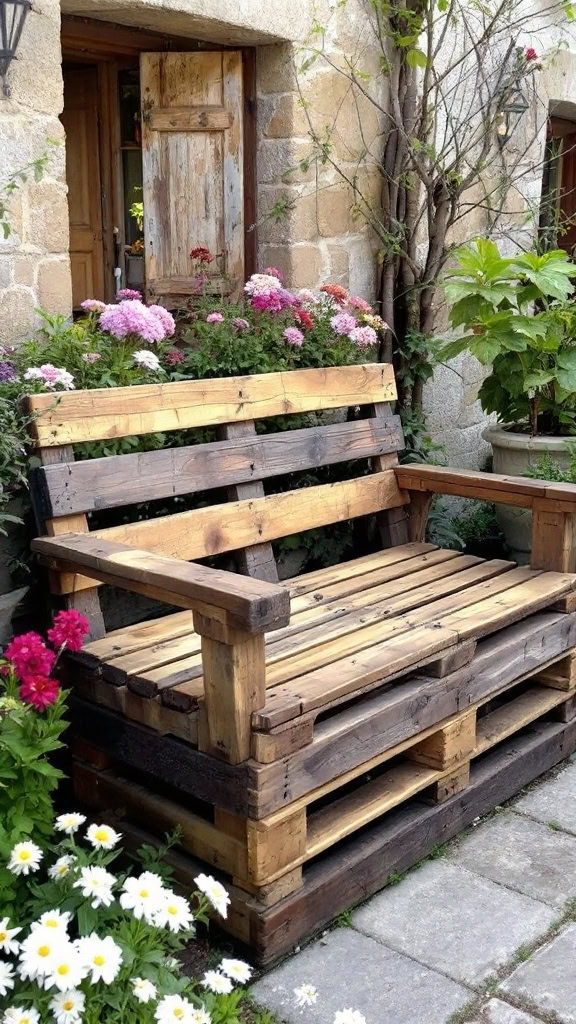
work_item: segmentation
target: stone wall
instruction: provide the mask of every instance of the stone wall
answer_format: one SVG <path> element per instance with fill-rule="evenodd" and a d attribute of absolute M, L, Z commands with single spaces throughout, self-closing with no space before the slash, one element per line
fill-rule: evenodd
<path fill-rule="evenodd" d="M 29 179 L 10 199 L 12 234 L 0 242 L 0 344 L 11 344 L 29 334 L 39 320 L 34 308 L 41 306 L 52 313 L 68 313 L 72 307 L 68 258 L 68 219 L 65 178 L 65 155 L 62 129 L 58 116 L 62 109 L 62 79 L 60 63 L 60 12 L 58 0 L 36 0 L 26 20 L 16 59 L 11 63 L 7 77 L 11 97 L 0 96 L 0 185 L 5 184 L 11 175 L 50 149 L 51 155 L 42 180 L 38 182 Z"/>

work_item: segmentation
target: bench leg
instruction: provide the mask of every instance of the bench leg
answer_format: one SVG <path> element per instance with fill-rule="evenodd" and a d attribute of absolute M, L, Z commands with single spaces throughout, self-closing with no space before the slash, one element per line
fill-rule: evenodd
<path fill-rule="evenodd" d="M 533 511 L 531 567 L 535 569 L 552 570 L 572 573 L 576 571 L 576 514 L 563 511 L 549 511 L 545 508 L 539 509 L 535 499 Z"/>

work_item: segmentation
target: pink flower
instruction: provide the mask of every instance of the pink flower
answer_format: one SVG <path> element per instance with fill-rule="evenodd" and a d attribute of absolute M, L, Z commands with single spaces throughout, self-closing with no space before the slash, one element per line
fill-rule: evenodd
<path fill-rule="evenodd" d="M 89 353 L 84 353 L 82 356 L 83 361 L 89 364 L 92 364 L 96 362 L 101 359 L 101 354 L 97 352 L 93 352 Z"/>
<path fill-rule="evenodd" d="M 283 275 L 277 268 L 269 267 L 264 269 L 264 275 L 276 277 L 279 281 L 283 281 Z"/>
<path fill-rule="evenodd" d="M 349 339 L 355 344 L 360 347 L 369 347 L 375 345 L 377 342 L 377 335 L 375 330 L 369 326 L 362 327 L 356 327 L 348 335 Z"/>
<path fill-rule="evenodd" d="M 172 315 L 164 306 L 152 304 L 148 306 L 149 312 L 156 316 L 164 328 L 166 338 L 174 334 L 176 325 Z"/>
<path fill-rule="evenodd" d="M 192 249 L 189 255 L 191 259 L 200 261 L 198 262 L 209 264 L 216 258 L 207 247 L 199 246 Z"/>
<path fill-rule="evenodd" d="M 123 300 L 119 305 L 109 305 L 100 318 L 100 327 L 108 331 L 115 337 L 121 339 L 129 335 L 139 335 L 142 339 L 151 343 L 163 340 L 166 335 L 166 330 L 159 317 L 152 312 L 140 300 Z"/>
<path fill-rule="evenodd" d="M 138 290 L 127 288 L 123 288 L 118 291 L 116 298 L 119 300 L 142 300 L 142 293 Z"/>
<path fill-rule="evenodd" d="M 34 632 L 28 632 L 14 638 L 4 651 L 4 656 L 14 667 L 18 675 L 22 680 L 32 675 L 48 675 L 55 664 L 56 656 L 54 652 L 48 648 L 39 634 Z"/>
<path fill-rule="evenodd" d="M 281 288 L 281 284 L 278 278 L 272 274 L 253 274 L 246 283 L 243 290 L 249 295 L 253 296 L 265 294 L 268 294 Z"/>
<path fill-rule="evenodd" d="M 257 292 L 252 295 L 251 302 L 252 307 L 261 311 L 274 313 L 279 312 L 294 305 L 296 300 L 292 293 L 282 288 L 265 292 Z"/>
<path fill-rule="evenodd" d="M 240 317 L 234 317 L 231 322 L 233 326 L 239 330 L 246 330 L 250 328 L 250 324 L 248 320 Z"/>
<path fill-rule="evenodd" d="M 186 355 L 181 351 L 177 349 L 171 349 L 166 353 L 164 357 L 164 361 L 169 365 L 174 365 L 182 363 L 186 361 Z"/>
<path fill-rule="evenodd" d="M 315 322 L 313 318 L 309 312 L 305 310 L 297 310 L 293 313 L 295 318 L 300 324 L 300 325 L 308 329 L 313 329 Z"/>
<path fill-rule="evenodd" d="M 532 47 L 526 47 L 524 54 L 525 60 L 528 62 L 539 59 L 536 50 Z"/>
<path fill-rule="evenodd" d="M 58 649 L 64 646 L 71 651 L 78 651 L 82 649 L 84 636 L 89 634 L 90 630 L 89 620 L 75 609 L 59 611 L 54 619 L 54 626 L 47 631 L 48 638 L 53 646 Z"/>
<path fill-rule="evenodd" d="M 74 390 L 74 376 L 64 369 L 56 367 L 53 364 L 47 363 L 37 367 L 31 367 L 24 373 L 24 379 L 29 380 L 40 380 L 49 388 L 54 389 L 59 386 L 64 390 Z"/>
<path fill-rule="evenodd" d="M 357 326 L 357 322 L 355 317 L 348 313 L 343 312 L 334 316 L 329 320 L 332 328 L 337 335 L 349 335 Z"/>
<path fill-rule="evenodd" d="M 340 303 L 345 302 L 348 298 L 348 293 L 346 289 L 339 285 L 335 284 L 328 284 L 321 286 L 320 291 L 328 295 Z"/>
<path fill-rule="evenodd" d="M 222 323 L 224 320 L 224 316 L 219 312 L 211 312 L 206 318 L 206 323 Z"/>
<path fill-rule="evenodd" d="M 361 312 L 368 313 L 373 313 L 372 308 L 370 304 L 362 297 L 358 296 L 350 296 L 347 301 L 348 306 Z"/>
<path fill-rule="evenodd" d="M 99 300 L 93 299 L 85 299 L 81 304 L 81 308 L 87 311 L 97 313 L 101 313 L 107 308 L 105 303 Z"/>
<path fill-rule="evenodd" d="M 304 339 L 304 335 L 298 328 L 292 327 L 288 327 L 283 331 L 283 336 L 288 343 L 295 346 L 301 346 Z"/>
<path fill-rule="evenodd" d="M 58 698 L 59 692 L 59 685 L 57 680 L 44 675 L 35 675 L 26 678 L 21 684 L 19 690 L 20 697 L 23 702 L 32 706 L 38 711 L 43 711 L 47 707 L 55 703 Z"/>

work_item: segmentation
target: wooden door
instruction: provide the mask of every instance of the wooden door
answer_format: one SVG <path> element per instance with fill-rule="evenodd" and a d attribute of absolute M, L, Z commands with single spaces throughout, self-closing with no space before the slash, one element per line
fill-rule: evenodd
<path fill-rule="evenodd" d="M 563 136 L 562 145 L 561 171 L 560 214 L 560 223 L 565 227 L 559 238 L 559 246 L 568 252 L 573 259 L 576 243 L 576 132 L 572 132 Z"/>
<path fill-rule="evenodd" d="M 70 234 L 70 253 L 74 309 L 86 298 L 105 299 L 104 274 L 103 231 L 101 199 L 100 156 L 98 121 L 98 71 L 96 65 L 83 68 L 64 68 L 64 110 L 61 118 L 66 132 L 66 172 L 68 187 Z"/>
<path fill-rule="evenodd" d="M 189 254 L 194 247 L 204 246 L 223 257 L 210 266 L 210 288 L 228 294 L 238 294 L 244 279 L 243 98 L 241 53 L 231 52 L 141 53 L 143 185 L 146 281 L 149 297 L 164 297 L 170 302 L 195 293 L 194 266 Z"/>

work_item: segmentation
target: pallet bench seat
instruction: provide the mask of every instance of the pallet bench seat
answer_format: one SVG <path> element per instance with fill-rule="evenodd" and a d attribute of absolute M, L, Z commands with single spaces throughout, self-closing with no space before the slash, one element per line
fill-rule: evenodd
<path fill-rule="evenodd" d="M 75 784 L 79 798 L 96 807 L 123 808 L 135 828 L 184 827 L 186 853 L 223 872 L 237 896 L 236 935 L 252 936 L 263 960 L 272 956 L 299 930 L 295 924 L 278 936 L 272 922 L 309 884 L 322 860 L 363 839 L 364 831 L 424 797 L 444 806 L 468 791 L 479 764 L 528 727 L 556 718 L 538 766 L 572 743 L 576 644 L 576 486 L 397 462 L 403 434 L 390 404 L 396 395 L 391 366 L 367 365 L 29 397 L 28 412 L 41 466 L 31 476 L 31 491 L 42 534 L 32 545 L 48 575 L 54 600 L 85 612 L 92 634 L 83 651 L 67 655 L 66 666 L 76 738 Z M 424 541 L 427 512 L 437 492 L 509 503 L 532 510 L 533 546 L 530 566 L 442 549 Z M 272 544 L 280 538 L 354 520 L 365 522 L 368 554 L 280 582 Z M 75 445 L 133 435 L 203 427 L 215 439 L 144 453 L 76 460 Z M 165 615 L 106 632 L 98 594 L 105 583 L 170 606 Z M 286 486 L 287 475 L 329 466 L 343 478 L 311 486 Z M 196 495 L 197 507 L 162 515 L 133 504 Z M 201 560 L 224 555 L 234 560 L 236 571 L 204 565 Z M 277 417 L 299 417 L 295 429 L 278 429 Z"/>

